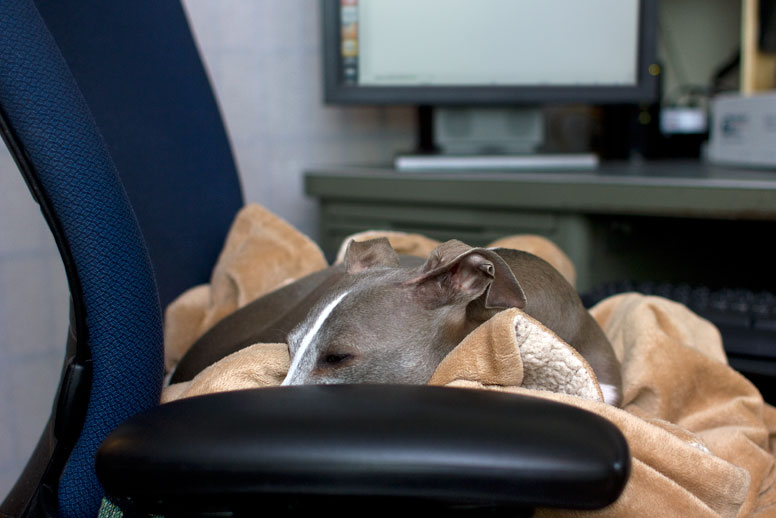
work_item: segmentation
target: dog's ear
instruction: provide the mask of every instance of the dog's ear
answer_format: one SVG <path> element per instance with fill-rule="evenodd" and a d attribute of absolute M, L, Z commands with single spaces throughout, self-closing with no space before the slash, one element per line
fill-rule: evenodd
<path fill-rule="evenodd" d="M 431 253 L 427 261 L 421 268 L 421 274 L 407 282 L 413 286 L 425 305 L 434 307 L 452 304 L 468 304 L 474 300 L 483 311 L 499 310 L 512 307 L 524 308 L 526 301 L 525 295 L 513 273 L 504 260 L 493 251 L 481 248 L 473 248 L 459 241 L 452 240 L 441 245 Z"/>
<path fill-rule="evenodd" d="M 382 237 L 361 242 L 353 240 L 349 242 L 345 253 L 344 262 L 347 273 L 356 273 L 376 266 L 393 267 L 399 266 L 399 256 L 391 246 L 387 238 Z"/>

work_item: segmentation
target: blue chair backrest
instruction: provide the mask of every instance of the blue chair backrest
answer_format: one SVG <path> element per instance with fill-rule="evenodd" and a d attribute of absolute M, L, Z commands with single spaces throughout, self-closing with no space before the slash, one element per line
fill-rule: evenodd
<path fill-rule="evenodd" d="M 64 262 L 72 299 L 72 347 L 68 354 L 52 429 L 54 436 L 40 441 L 57 440 L 53 462 L 40 462 L 46 473 L 37 473 L 56 501 L 37 504 L 61 516 L 95 516 L 103 493 L 94 473 L 94 453 L 106 435 L 129 416 L 158 403 L 163 373 L 162 306 L 187 287 L 206 281 L 227 229 L 242 200 L 228 140 L 180 4 L 172 0 L 48 1 L 3 0 L 0 4 L 0 129 L 53 233 Z M 28 498 L 44 500 L 46 493 L 31 494 L 29 477 L 12 492 L 10 507 L 16 511 L 28 505 Z"/>
<path fill-rule="evenodd" d="M 34 0 L 89 106 L 116 166 L 142 229 L 156 274 L 162 307 L 184 290 L 208 280 L 232 220 L 244 202 L 231 149 L 215 99 L 182 7 L 179 0 Z"/>

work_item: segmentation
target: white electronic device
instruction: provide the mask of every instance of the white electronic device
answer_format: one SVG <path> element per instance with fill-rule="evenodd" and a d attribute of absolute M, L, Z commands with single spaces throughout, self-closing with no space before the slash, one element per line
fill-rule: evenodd
<path fill-rule="evenodd" d="M 725 165 L 746 166 L 770 168 L 776 168 L 776 91 L 767 93 L 745 96 L 737 94 L 723 94 L 713 99 L 711 111 L 712 124 L 708 152 L 709 162 Z"/>

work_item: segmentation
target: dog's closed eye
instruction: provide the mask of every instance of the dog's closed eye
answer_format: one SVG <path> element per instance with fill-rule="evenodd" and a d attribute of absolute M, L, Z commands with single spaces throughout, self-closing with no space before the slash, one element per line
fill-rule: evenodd
<path fill-rule="evenodd" d="M 323 366 L 332 366 L 343 363 L 353 358 L 353 355 L 349 353 L 330 353 L 324 355 L 320 358 L 319 363 Z"/>

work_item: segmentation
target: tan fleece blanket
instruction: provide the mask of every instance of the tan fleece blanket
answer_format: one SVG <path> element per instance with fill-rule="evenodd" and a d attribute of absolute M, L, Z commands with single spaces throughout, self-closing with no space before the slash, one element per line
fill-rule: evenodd
<path fill-rule="evenodd" d="M 764 402 L 755 387 L 727 364 L 719 333 L 714 326 L 681 305 L 662 298 L 630 293 L 607 298 L 590 311 L 612 342 L 623 367 L 624 399 L 622 409 L 603 404 L 600 388 L 588 363 L 553 333 L 519 309 L 504 310 L 470 334 L 439 364 L 430 384 L 514 392 L 552 399 L 592 411 L 612 421 L 626 436 L 632 453 L 632 476 L 618 501 L 603 510 L 586 512 L 540 509 L 537 516 L 688 517 L 776 517 L 774 450 L 776 443 L 776 410 Z M 231 273 L 214 277 L 210 286 L 192 288 L 167 308 L 166 336 L 187 337 L 174 343 L 167 365 L 172 365 L 204 330 L 235 309 L 266 292 L 325 265 L 317 247 L 277 217 L 254 205 L 239 214 L 217 268 Z M 163 401 L 226 390 L 277 385 L 284 378 L 289 362 L 286 344 L 256 344 L 220 360 L 190 381 L 164 388 Z M 555 245 L 538 236 L 511 236 L 504 239 L 507 247 L 527 249 L 549 261 L 573 282 L 573 265 Z M 439 243 L 422 236 L 377 231 L 358 236 L 365 239 L 384 234 L 398 251 L 424 256 Z M 300 246 L 299 256 L 289 261 L 266 259 L 267 249 L 258 250 L 258 244 L 282 251 L 278 257 L 293 256 L 293 246 Z M 253 279 L 267 261 L 274 266 L 260 282 L 246 283 L 241 279 Z M 232 294 L 228 297 L 215 297 L 224 290 Z"/>

